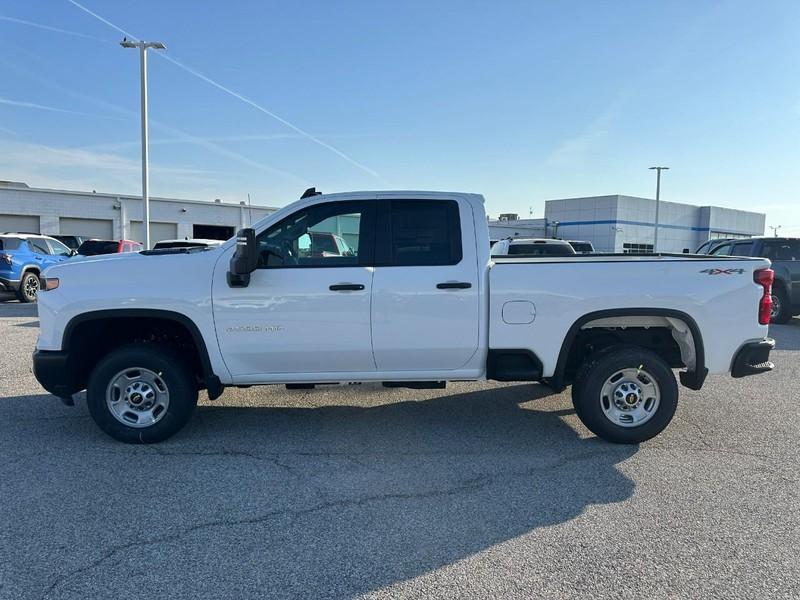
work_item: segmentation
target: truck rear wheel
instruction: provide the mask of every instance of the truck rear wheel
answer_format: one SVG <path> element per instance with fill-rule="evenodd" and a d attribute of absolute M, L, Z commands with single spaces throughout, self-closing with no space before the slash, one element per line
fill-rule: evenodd
<path fill-rule="evenodd" d="M 577 414 L 586 427 L 599 437 L 614 443 L 638 443 L 650 439 L 665 429 L 673 417 L 677 406 L 678 392 L 676 380 L 668 364 L 656 354 L 643 348 L 627 347 L 599 354 L 581 369 L 581 376 L 577 388 L 573 385 L 573 403 Z"/>
<path fill-rule="evenodd" d="M 197 403 L 198 393 L 192 373 L 186 361 L 176 352 L 166 347 L 149 344 L 131 344 L 115 350 L 100 361 L 91 374 L 87 388 L 87 401 L 90 414 L 99 427 L 113 438 L 128 443 L 155 443 L 166 439 L 178 432 L 189 420 Z"/>
<path fill-rule="evenodd" d="M 787 294 L 782 287 L 773 287 L 772 294 L 772 307 L 770 319 L 770 323 L 786 324 L 792 317 L 792 311 Z"/>

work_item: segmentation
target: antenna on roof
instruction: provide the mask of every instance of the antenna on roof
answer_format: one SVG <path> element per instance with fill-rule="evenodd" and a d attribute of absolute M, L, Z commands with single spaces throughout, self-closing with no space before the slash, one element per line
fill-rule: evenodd
<path fill-rule="evenodd" d="M 310 197 L 316 196 L 317 195 L 321 195 L 321 192 L 316 191 L 316 187 L 312 187 L 305 190 L 305 191 L 300 198 L 300 199 L 304 199 Z"/>

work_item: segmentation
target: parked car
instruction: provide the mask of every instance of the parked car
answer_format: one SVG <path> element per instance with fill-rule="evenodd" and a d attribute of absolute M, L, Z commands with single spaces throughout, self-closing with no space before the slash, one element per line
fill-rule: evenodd
<path fill-rule="evenodd" d="M 713 251 L 715 249 L 724 243 L 733 240 L 733 238 L 717 238 L 708 240 L 702 244 L 695 250 L 695 254 L 711 254 Z M 683 252 L 688 252 L 687 248 Z"/>
<path fill-rule="evenodd" d="M 185 239 L 162 240 L 156 243 L 152 248 L 158 250 L 176 248 L 193 248 L 198 247 L 203 248 L 218 247 L 224 242 L 221 240 L 204 239 L 196 238 L 187 238 Z"/>
<path fill-rule="evenodd" d="M 56 235 L 52 235 L 51 237 L 60 241 L 65 245 L 71 249 L 76 251 L 85 240 L 91 239 L 87 236 L 75 235 L 58 234 Z"/>
<path fill-rule="evenodd" d="M 777 323 L 786 323 L 795 315 L 800 314 L 800 238 L 772 237 L 760 237 L 756 238 L 730 240 L 718 245 L 709 254 L 716 256 L 733 256 L 764 257 L 772 261 L 772 268 L 775 274 L 772 289 L 772 308 L 771 321 Z"/>
<path fill-rule="evenodd" d="M 141 243 L 130 240 L 104 240 L 93 239 L 84 241 L 77 250 L 77 254 L 84 256 L 91 256 L 109 254 L 135 252 L 140 252 L 143 248 Z"/>
<path fill-rule="evenodd" d="M 639 443 L 656 435 L 668 425 L 677 408 L 678 388 L 672 369 L 682 369 L 679 382 L 692 389 L 701 389 L 708 373 L 728 373 L 737 378 L 769 371 L 773 341 L 768 338 L 772 274 L 767 259 L 662 255 L 587 255 L 490 257 L 483 197 L 475 194 L 383 191 L 308 196 L 273 213 L 212 252 L 139 253 L 107 261 L 73 261 L 48 268 L 39 302 L 40 333 L 33 359 L 34 374 L 45 389 L 73 404 L 72 394 L 85 389 L 89 413 L 101 429 L 114 438 L 131 443 L 154 443 L 177 433 L 190 419 L 202 388 L 213 401 L 229 386 L 375 381 L 391 387 L 440 388 L 453 380 L 537 381 L 559 392 L 570 384 L 577 416 L 597 435 L 612 442 Z M 359 228 L 352 255 L 315 256 L 299 254 L 300 241 L 314 229 L 332 231 L 339 216 Z"/>
<path fill-rule="evenodd" d="M 560 239 L 534 238 L 509 238 L 497 242 L 491 249 L 491 256 L 498 256 L 510 255 L 521 256 L 556 256 L 573 255 L 577 253 L 569 242 Z"/>
<path fill-rule="evenodd" d="M 30 234 L 0 233 L 0 291 L 7 292 L 14 292 L 21 302 L 33 302 L 37 300 L 40 284 L 39 276 L 47 267 L 61 262 L 74 255 L 74 251 L 52 237 Z"/>
<path fill-rule="evenodd" d="M 595 250 L 592 243 L 587 241 L 568 240 L 568 243 L 572 246 L 576 253 L 581 254 L 590 254 L 595 252 Z"/>

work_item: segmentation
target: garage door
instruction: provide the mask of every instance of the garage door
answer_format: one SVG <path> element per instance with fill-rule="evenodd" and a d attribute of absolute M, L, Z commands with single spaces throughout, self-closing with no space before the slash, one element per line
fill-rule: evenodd
<path fill-rule="evenodd" d="M 177 223 L 150 222 L 150 229 L 151 245 L 162 240 L 173 239 L 177 239 Z M 138 221 L 131 221 L 131 239 L 136 241 L 143 242 L 142 222 Z"/>
<path fill-rule="evenodd" d="M 85 219 L 61 217 L 59 221 L 60 234 L 69 235 L 76 235 L 94 238 L 110 240 L 115 238 L 113 231 L 113 223 L 111 220 L 93 219 Z"/>
<path fill-rule="evenodd" d="M 0 214 L 0 232 L 40 233 L 40 229 L 39 216 L 15 215 L 6 215 Z"/>

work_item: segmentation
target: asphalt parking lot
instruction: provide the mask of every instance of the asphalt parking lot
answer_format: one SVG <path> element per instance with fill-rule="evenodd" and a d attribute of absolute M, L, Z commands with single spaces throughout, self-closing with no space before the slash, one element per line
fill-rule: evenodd
<path fill-rule="evenodd" d="M 0 598 L 196 598 L 291 597 L 304 598 L 395 597 L 800 598 L 800 484 L 799 479 L 800 319 L 771 330 L 778 343 L 775 373 L 739 380 L 712 376 L 701 393 L 684 389 L 676 419 L 660 437 L 639 446 L 616 446 L 596 440 L 576 419 L 567 393 L 554 395 L 538 385 L 454 384 L 445 391 L 386 390 L 369 385 L 289 392 L 280 387 L 228 390 L 216 403 L 204 399 L 191 424 L 173 439 L 156 446 L 127 446 L 110 440 L 90 421 L 84 401 L 69 409 L 40 389 L 29 369 L 37 331 L 35 306 L 0 302 L 0 482 Z"/>

